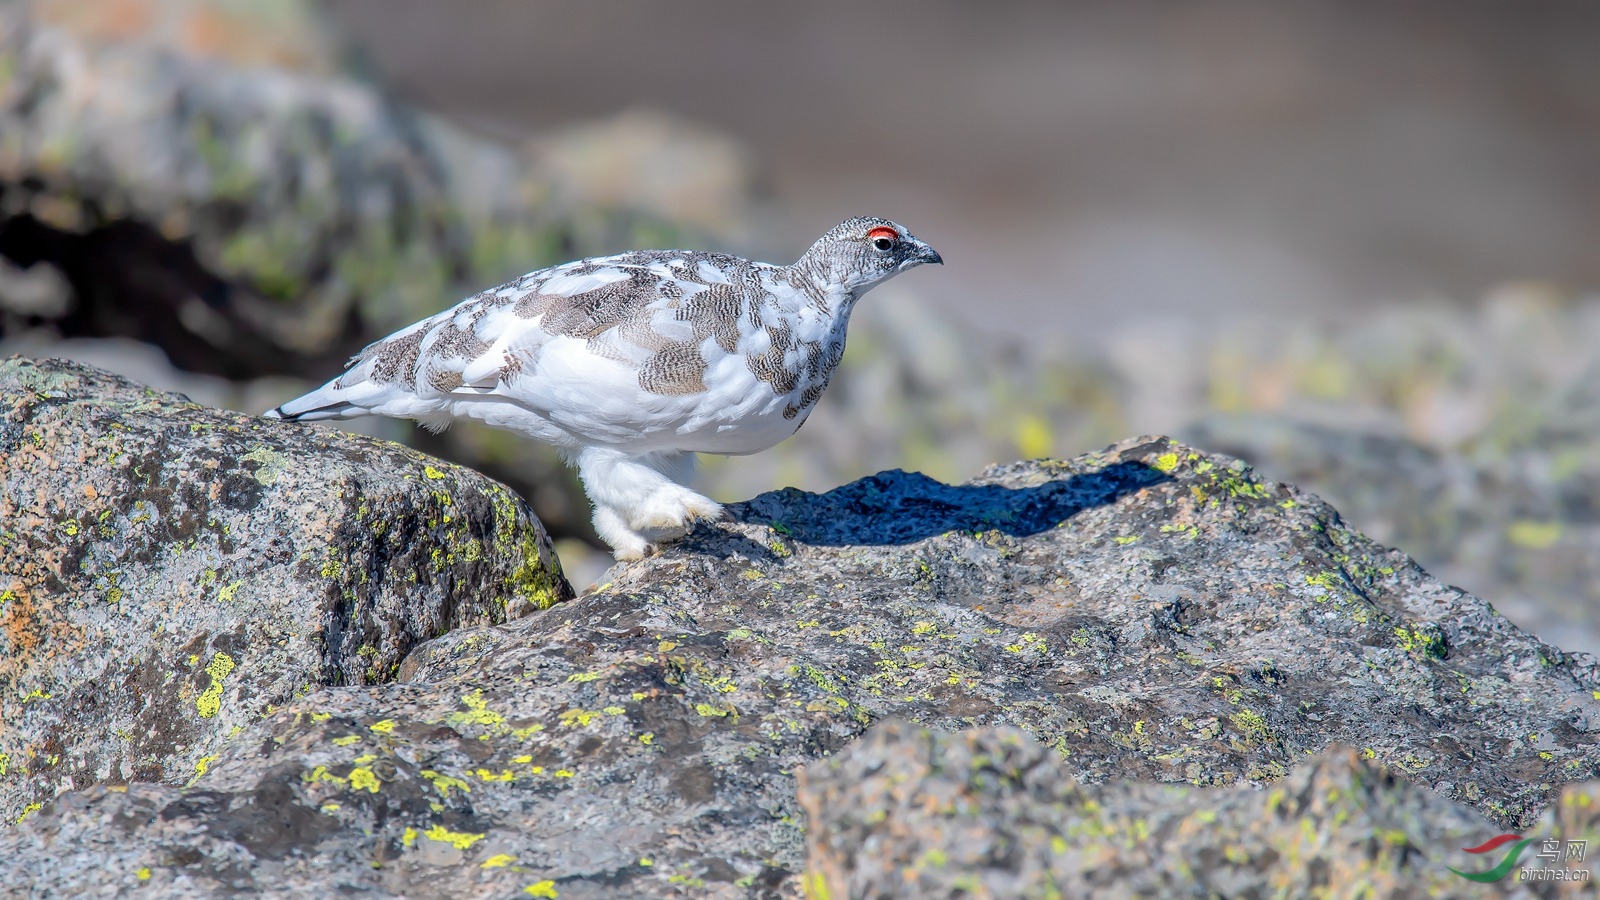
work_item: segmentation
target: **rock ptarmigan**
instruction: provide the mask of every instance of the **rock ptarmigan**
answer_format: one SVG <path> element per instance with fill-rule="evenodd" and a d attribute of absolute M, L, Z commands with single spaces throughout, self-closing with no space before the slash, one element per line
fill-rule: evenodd
<path fill-rule="evenodd" d="M 577 470 L 594 508 L 594 525 L 620 559 L 640 559 L 660 543 L 682 536 L 696 520 L 721 517 L 721 506 L 687 487 L 697 453 L 752 454 L 780 443 L 799 428 L 821 396 L 843 354 L 850 311 L 865 292 L 901 271 L 942 260 L 938 253 L 891 220 L 857 216 L 829 230 L 791 267 L 696 251 L 639 251 L 572 262 L 535 272 L 475 296 L 366 347 L 337 379 L 265 415 L 292 421 L 332 420 L 371 415 L 411 418 L 436 431 L 458 418 L 474 419 L 555 445 Z"/>

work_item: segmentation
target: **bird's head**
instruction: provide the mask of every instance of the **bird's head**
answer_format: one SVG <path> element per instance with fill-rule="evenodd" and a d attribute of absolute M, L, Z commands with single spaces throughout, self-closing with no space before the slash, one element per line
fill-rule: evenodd
<path fill-rule="evenodd" d="M 923 264 L 942 264 L 942 257 L 927 244 L 913 236 L 902 226 L 890 220 L 873 217 L 856 217 L 847 220 L 830 230 L 812 246 L 795 266 L 812 277 L 828 283 L 842 285 L 856 296 L 894 275 Z"/>

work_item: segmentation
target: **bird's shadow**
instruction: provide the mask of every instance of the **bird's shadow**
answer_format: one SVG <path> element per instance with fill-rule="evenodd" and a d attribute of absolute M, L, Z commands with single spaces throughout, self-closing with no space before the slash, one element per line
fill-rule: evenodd
<path fill-rule="evenodd" d="M 822 494 L 813 494 L 792 488 L 766 493 L 727 508 L 732 521 L 768 526 L 798 543 L 825 546 L 866 545 L 903 545 L 952 531 L 997 531 L 1022 538 L 1049 530 L 1082 510 L 1115 502 L 1119 497 L 1170 479 L 1167 474 L 1144 463 L 1120 462 L 1094 472 L 1073 473 L 1022 488 L 994 484 L 946 484 L 919 473 L 891 470 L 861 479 Z M 703 530 L 689 539 L 694 543 Z"/>

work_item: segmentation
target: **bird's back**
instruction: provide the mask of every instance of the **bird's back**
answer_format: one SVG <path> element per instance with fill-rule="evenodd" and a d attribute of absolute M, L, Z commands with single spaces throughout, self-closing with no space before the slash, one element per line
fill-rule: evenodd
<path fill-rule="evenodd" d="M 910 267 L 943 261 L 930 247 L 885 218 L 855 217 L 826 232 L 793 266 L 779 267 L 726 255 L 696 251 L 640 251 L 570 263 L 533 273 L 465 300 L 456 306 L 367 347 L 338 379 L 272 413 L 288 419 L 328 419 L 373 414 L 410 418 L 438 428 L 457 418 L 473 418 L 568 448 L 601 447 L 640 453 L 699 451 L 738 454 L 761 451 L 794 433 L 818 401 L 843 353 L 845 330 L 855 300 L 874 285 Z"/>
<path fill-rule="evenodd" d="M 639 251 L 583 260 L 532 273 L 475 296 L 364 348 L 339 379 L 274 411 L 284 418 L 312 420 L 375 414 L 409 417 L 438 426 L 463 413 L 561 445 L 598 441 L 632 442 L 640 435 L 679 430 L 704 417 L 700 405 L 721 393 L 706 383 L 710 372 L 728 373 L 727 359 L 749 350 L 772 351 L 764 328 L 780 303 L 774 292 L 796 294 L 782 268 L 726 255 L 692 251 Z"/>

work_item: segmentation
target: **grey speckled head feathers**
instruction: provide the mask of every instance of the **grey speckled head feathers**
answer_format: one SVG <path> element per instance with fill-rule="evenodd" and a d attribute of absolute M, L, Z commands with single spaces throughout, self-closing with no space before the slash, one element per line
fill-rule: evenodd
<path fill-rule="evenodd" d="M 858 295 L 892 275 L 923 264 L 943 264 L 942 257 L 931 246 L 912 235 L 902 226 L 890 220 L 876 217 L 853 217 L 832 228 L 819 239 L 794 266 L 809 277 L 821 281 L 842 284 Z"/>

